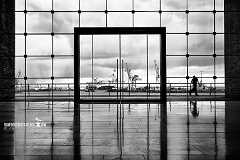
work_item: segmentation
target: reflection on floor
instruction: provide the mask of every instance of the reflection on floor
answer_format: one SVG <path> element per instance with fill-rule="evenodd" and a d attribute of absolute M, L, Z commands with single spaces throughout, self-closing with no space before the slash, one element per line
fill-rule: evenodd
<path fill-rule="evenodd" d="M 172 160 L 199 159 L 225 159 L 226 150 L 225 137 L 225 102 L 221 101 L 194 101 L 168 102 L 166 104 L 80 104 L 80 128 L 74 126 L 78 123 L 73 123 L 74 115 L 72 102 L 53 102 L 45 102 L 27 102 L 1 103 L 1 110 L 0 114 L 2 127 L 1 132 L 0 144 L 1 148 L 0 157 L 20 159 L 105 159 L 164 159 Z M 35 124 L 34 126 L 15 126 L 15 128 L 3 126 L 3 122 L 15 122 L 28 125 Z M 47 124 L 45 125 L 36 125 L 36 123 Z"/>

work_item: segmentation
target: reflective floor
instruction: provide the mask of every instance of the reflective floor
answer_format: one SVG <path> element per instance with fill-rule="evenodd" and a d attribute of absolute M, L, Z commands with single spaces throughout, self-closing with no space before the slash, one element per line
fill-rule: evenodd
<path fill-rule="evenodd" d="M 80 104 L 80 117 L 74 116 L 74 106 L 72 102 L 47 102 L 27 102 L 1 103 L 0 108 L 1 129 L 0 140 L 1 158 L 16 159 L 102 159 L 158 159 L 179 160 L 192 159 L 196 160 L 201 159 L 226 159 L 227 153 L 227 149 L 225 127 L 225 109 L 228 102 L 220 101 L 191 101 L 167 102 L 167 104 Z M 6 122 L 12 122 L 19 123 L 22 125 L 12 127 Z M 80 124 L 72 121 L 78 119 Z"/>

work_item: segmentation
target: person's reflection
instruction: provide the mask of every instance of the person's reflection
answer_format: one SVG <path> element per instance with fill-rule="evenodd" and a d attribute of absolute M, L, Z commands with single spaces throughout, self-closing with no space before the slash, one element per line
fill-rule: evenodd
<path fill-rule="evenodd" d="M 196 118 L 199 116 L 199 111 L 197 105 L 197 101 L 196 100 L 194 101 L 190 101 L 190 110 L 193 117 Z"/>
<path fill-rule="evenodd" d="M 128 104 L 128 112 L 131 112 L 131 106 L 132 105 Z"/>

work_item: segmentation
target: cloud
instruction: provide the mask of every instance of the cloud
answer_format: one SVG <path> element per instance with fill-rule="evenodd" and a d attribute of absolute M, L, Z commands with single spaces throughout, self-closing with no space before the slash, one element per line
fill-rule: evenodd
<path fill-rule="evenodd" d="M 29 0 L 25 2 L 27 2 L 27 8 L 28 10 L 43 11 L 43 10 L 46 11 L 50 11 L 52 7 L 52 1 L 46 0 L 37 0 L 31 1 L 33 0 Z"/>
<path fill-rule="evenodd" d="M 27 76 L 31 78 L 44 78 L 51 77 L 51 59 L 49 58 L 30 58 L 27 62 Z"/>
<path fill-rule="evenodd" d="M 189 38 L 189 47 L 190 55 L 192 51 L 192 53 L 204 54 L 213 54 L 214 46 L 214 40 L 212 35 L 190 35 Z M 223 37 L 216 37 L 216 40 L 215 45 L 217 46 L 216 49 L 217 52 L 223 51 L 224 47 L 222 40 Z"/>
<path fill-rule="evenodd" d="M 207 0 L 190 0 L 188 4 L 188 9 L 191 10 L 213 10 L 213 1 Z M 176 10 L 185 10 L 187 9 L 187 5 L 186 1 L 172 0 L 168 0 L 166 1 L 162 1 L 162 5 L 164 9 L 166 9 L 171 10 L 169 9 Z M 220 6 L 222 5 L 221 2 L 218 2 L 219 0 L 216 1 L 216 6 Z"/>
<path fill-rule="evenodd" d="M 176 10 L 182 9 L 186 8 L 186 3 L 182 1 L 176 0 L 169 0 L 171 1 L 166 1 L 164 5 L 164 0 L 163 3 L 163 8 L 166 8 Z"/>

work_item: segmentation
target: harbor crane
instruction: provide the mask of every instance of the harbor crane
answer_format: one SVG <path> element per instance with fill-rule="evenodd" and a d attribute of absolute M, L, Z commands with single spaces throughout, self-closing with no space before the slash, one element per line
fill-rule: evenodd
<path fill-rule="evenodd" d="M 117 78 L 117 76 L 116 69 L 114 69 L 112 75 L 111 83 L 116 83 L 117 81 L 118 76 Z"/>
<path fill-rule="evenodd" d="M 141 80 L 142 79 L 138 76 L 140 75 L 134 75 L 133 76 L 132 71 L 126 62 L 126 70 L 128 77 L 128 83 L 131 83 L 133 85 L 130 87 L 136 89 L 136 86 L 137 80 Z"/>
<path fill-rule="evenodd" d="M 127 63 L 126 64 L 126 70 L 128 77 L 128 83 L 131 83 L 132 77 L 131 69 L 129 67 Z"/>

